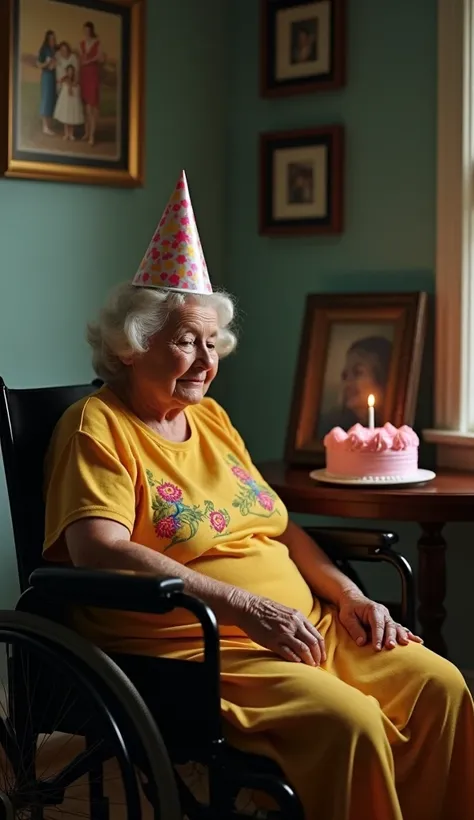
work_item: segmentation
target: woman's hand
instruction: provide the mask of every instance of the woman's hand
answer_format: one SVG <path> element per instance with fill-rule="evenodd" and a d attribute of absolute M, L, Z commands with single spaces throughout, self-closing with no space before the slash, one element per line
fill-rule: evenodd
<path fill-rule="evenodd" d="M 368 640 L 368 630 L 371 634 L 371 641 L 375 650 L 379 651 L 384 647 L 390 650 L 398 645 L 406 645 L 411 642 L 423 643 L 422 639 L 403 626 L 393 621 L 386 607 L 367 598 L 362 593 L 358 595 L 349 595 L 343 598 L 339 606 L 339 620 L 358 646 L 364 646 Z"/>
<path fill-rule="evenodd" d="M 313 666 L 319 666 L 326 661 L 326 654 L 324 640 L 321 635 L 302 613 L 266 598 L 255 596 L 250 596 L 243 607 L 238 609 L 236 624 L 256 643 L 270 650 L 286 660 L 303 663 Z"/>

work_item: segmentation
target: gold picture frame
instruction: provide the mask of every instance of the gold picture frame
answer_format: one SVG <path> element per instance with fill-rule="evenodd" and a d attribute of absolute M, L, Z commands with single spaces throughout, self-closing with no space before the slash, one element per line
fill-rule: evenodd
<path fill-rule="evenodd" d="M 0 5 L 0 177 L 124 187 L 139 187 L 144 183 L 144 116 L 145 0 L 4 0 Z"/>

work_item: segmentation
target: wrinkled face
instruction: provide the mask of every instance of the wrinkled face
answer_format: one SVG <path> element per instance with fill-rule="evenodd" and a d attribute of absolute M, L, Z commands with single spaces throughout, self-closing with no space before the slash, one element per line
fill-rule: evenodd
<path fill-rule="evenodd" d="M 218 370 L 218 356 L 215 348 L 218 329 L 218 321 L 216 311 L 211 307 L 191 303 L 181 306 L 171 314 L 164 328 L 151 339 L 148 350 L 142 355 L 133 360 L 130 374 L 133 386 L 143 395 L 148 394 L 152 403 L 163 408 L 177 408 L 199 403 L 206 393 Z"/>
<path fill-rule="evenodd" d="M 375 377 L 375 357 L 371 354 L 364 351 L 353 350 L 347 354 L 345 366 L 341 375 L 343 387 L 343 405 L 355 412 L 367 410 L 367 400 L 369 395 L 373 393 L 377 407 L 383 400 L 383 392 Z"/>

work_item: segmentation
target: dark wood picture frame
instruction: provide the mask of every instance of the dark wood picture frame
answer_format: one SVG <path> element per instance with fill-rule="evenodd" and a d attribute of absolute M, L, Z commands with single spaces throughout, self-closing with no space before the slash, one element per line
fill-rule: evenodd
<path fill-rule="evenodd" d="M 382 408 L 377 408 L 376 425 L 389 421 L 398 427 L 404 424 L 413 425 L 415 415 L 426 328 L 427 308 L 427 294 L 423 292 L 408 293 L 356 294 L 311 294 L 307 299 L 286 444 L 285 458 L 289 464 L 324 465 L 324 447 L 319 428 L 322 416 L 321 411 L 326 378 L 332 326 L 346 327 L 348 333 L 354 327 L 354 343 L 361 342 L 356 327 L 391 325 L 391 344 Z M 341 404 L 341 418 L 352 412 L 343 409 Z M 338 426 L 337 414 L 330 426 Z M 343 350 L 346 358 L 350 345 Z"/>
<path fill-rule="evenodd" d="M 261 45 L 260 66 L 260 89 L 262 97 L 275 97 L 336 90 L 342 88 L 346 83 L 347 0 L 260 0 L 261 31 L 260 38 Z M 308 72 L 308 67 L 298 76 L 289 76 L 283 79 L 278 77 L 277 66 L 278 52 L 277 35 L 278 13 L 300 8 L 309 7 L 309 12 L 314 11 L 315 7 L 324 3 L 330 5 L 329 41 L 326 46 L 329 53 L 329 70 L 318 72 L 315 65 L 315 73 Z"/>
<path fill-rule="evenodd" d="M 276 236 L 289 236 L 339 234 L 343 232 L 343 190 L 345 138 L 344 128 L 340 125 L 329 125 L 324 127 L 261 133 L 259 141 L 260 186 L 259 195 L 259 231 L 261 235 Z M 307 215 L 302 216 L 300 204 L 288 205 L 288 212 L 284 215 L 276 213 L 275 200 L 288 197 L 287 187 L 289 183 L 287 178 L 280 178 L 281 174 L 277 169 L 277 152 L 288 152 L 288 156 L 298 156 L 289 152 L 301 151 L 304 165 L 308 168 L 311 175 L 311 182 L 316 192 L 317 180 L 321 175 L 316 168 L 310 166 L 304 152 L 317 151 L 322 148 L 326 149 L 321 160 L 325 162 L 325 172 L 326 185 L 324 186 L 325 210 L 322 215 L 310 216 L 311 201 Z M 287 170 L 298 164 L 288 162 Z M 318 196 L 314 191 L 314 203 L 317 204 Z"/>
<path fill-rule="evenodd" d="M 146 0 L 58 0 L 52 5 L 51 15 L 37 20 L 38 36 L 31 45 L 22 40 L 22 0 L 0 0 L 0 177 L 124 187 L 138 187 L 144 184 L 145 104 L 145 30 Z M 41 127 L 43 99 L 43 70 L 37 61 L 45 46 L 46 37 L 38 53 L 35 47 L 39 48 L 45 31 L 57 38 L 52 64 L 56 64 L 61 45 L 67 45 L 74 60 L 78 86 L 82 97 L 81 78 L 82 63 L 78 51 L 80 30 L 75 40 L 68 42 L 62 25 L 56 30 L 56 17 L 53 7 L 60 4 L 77 12 L 74 20 L 94 22 L 99 15 L 103 26 L 106 16 L 120 21 L 120 33 L 114 41 L 120 60 L 115 53 L 109 54 L 100 44 L 102 34 L 110 34 L 110 29 L 98 33 L 100 56 L 99 106 L 96 113 L 98 138 L 89 144 L 82 137 L 88 107 L 84 101 L 84 122 L 74 126 L 74 141 L 68 143 L 62 133 L 64 126 L 55 117 L 57 109 L 48 112 L 49 132 Z M 28 127 L 28 139 L 23 137 Z"/>

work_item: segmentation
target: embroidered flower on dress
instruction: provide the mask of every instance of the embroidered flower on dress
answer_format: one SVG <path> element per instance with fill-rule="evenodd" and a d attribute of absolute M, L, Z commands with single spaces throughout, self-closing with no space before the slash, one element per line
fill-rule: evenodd
<path fill-rule="evenodd" d="M 227 524 L 226 519 L 223 513 L 219 510 L 215 511 L 211 511 L 209 514 L 209 521 L 211 526 L 216 532 L 221 533 L 226 529 Z"/>
<path fill-rule="evenodd" d="M 275 506 L 277 497 L 266 484 L 261 484 L 246 470 L 241 466 L 233 454 L 228 454 L 227 460 L 231 467 L 231 471 L 238 481 L 240 485 L 237 494 L 232 503 L 232 506 L 238 509 L 242 516 L 253 515 L 268 518 L 275 514 L 280 515 L 280 511 Z M 259 511 L 257 504 L 266 512 Z"/>
<path fill-rule="evenodd" d="M 170 502 L 176 502 L 182 500 L 182 492 L 180 488 L 173 484 L 169 482 L 163 482 L 156 487 L 157 492 L 163 500 Z"/>
<path fill-rule="evenodd" d="M 176 533 L 179 528 L 179 522 L 173 516 L 169 516 L 158 521 L 155 526 L 155 531 L 156 535 L 160 538 L 172 538 Z"/>
<path fill-rule="evenodd" d="M 259 492 L 257 496 L 257 501 L 265 510 L 272 511 L 274 507 L 274 502 L 268 493 L 264 492 Z"/>
<path fill-rule="evenodd" d="M 207 499 L 201 504 L 185 504 L 183 489 L 171 482 L 163 480 L 157 482 L 151 471 L 147 470 L 147 478 L 149 486 L 152 492 L 151 505 L 153 512 L 153 523 L 156 537 L 170 541 L 162 547 L 166 550 L 176 544 L 188 541 L 194 537 L 203 522 L 208 521 L 215 534 L 207 538 L 216 538 L 226 534 L 226 530 L 230 522 L 230 516 L 224 508 L 216 510 L 213 502 Z"/>
<path fill-rule="evenodd" d="M 251 477 L 249 473 L 241 467 L 236 465 L 231 468 L 232 473 L 241 481 L 246 483 L 251 481 Z"/>

